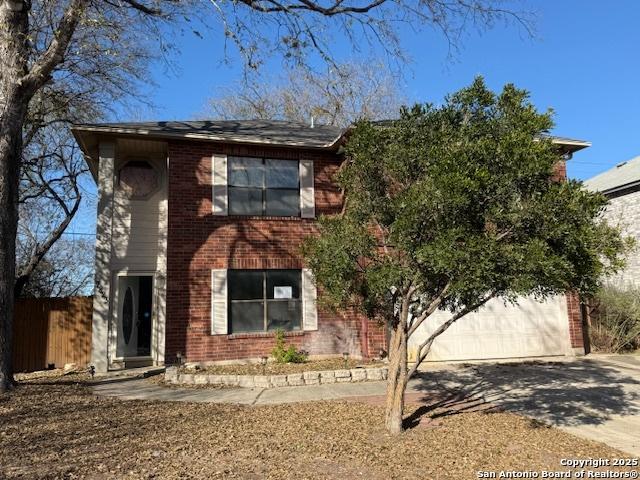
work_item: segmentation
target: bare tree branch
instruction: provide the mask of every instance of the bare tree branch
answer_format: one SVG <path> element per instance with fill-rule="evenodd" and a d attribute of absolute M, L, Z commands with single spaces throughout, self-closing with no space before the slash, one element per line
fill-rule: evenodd
<path fill-rule="evenodd" d="M 131 7 L 136 10 L 148 15 L 161 17 L 166 16 L 166 13 L 161 9 L 147 6 L 135 0 L 119 0 L 123 3 L 120 4 L 106 0 L 104 0 L 108 3 L 114 6 L 119 7 L 123 4 Z"/>
<path fill-rule="evenodd" d="M 407 334 L 409 338 L 420 326 L 424 321 L 427 318 L 437 310 L 440 306 L 446 297 L 447 293 L 451 287 L 451 281 L 445 285 L 420 315 L 413 320 L 410 324 Z"/>
<path fill-rule="evenodd" d="M 25 284 L 27 283 L 30 277 L 51 248 L 60 238 L 70 223 L 79 208 L 82 197 L 79 194 L 70 210 L 63 201 L 62 203 L 67 213 L 61 223 L 52 231 L 49 234 L 45 241 L 37 245 L 36 249 L 32 253 L 28 263 L 17 272 L 14 290 L 14 296 L 19 297 Z"/>
<path fill-rule="evenodd" d="M 33 65 L 29 72 L 21 81 L 27 91 L 29 98 L 49 80 L 54 69 L 63 61 L 64 55 L 70 43 L 82 16 L 88 4 L 88 0 L 72 0 L 65 12 L 54 34 L 54 37 L 48 47 Z"/>
<path fill-rule="evenodd" d="M 249 77 L 239 90 L 237 85 L 208 101 L 208 108 L 201 116 L 227 119 L 280 119 L 308 123 L 313 116 L 316 123 L 321 124 L 347 127 L 360 118 L 375 119 L 393 118 L 397 116 L 400 108 L 406 101 L 400 82 L 382 62 L 372 60 L 347 63 L 328 68 L 324 73 L 315 73 L 299 68 L 294 68 L 288 71 L 280 78 L 270 81 L 260 78 Z"/>
<path fill-rule="evenodd" d="M 30 246 L 26 251 L 23 247 L 17 272 L 14 290 L 15 297 L 20 296 L 22 290 L 51 248 L 60 238 L 75 216 L 80 206 L 82 198 L 78 182 L 80 177 L 88 172 L 87 167 L 80 167 L 81 163 L 74 160 L 75 149 L 67 150 L 63 144 L 57 146 L 63 150 L 46 153 L 46 149 L 53 146 L 47 142 L 48 136 L 40 151 L 42 154 L 39 158 L 31 159 L 25 164 L 23 185 L 20 201 L 24 219 L 21 225 L 21 233 L 29 232 Z M 25 209 L 38 209 L 43 208 L 41 202 L 52 200 L 62 214 L 60 216 L 51 211 L 51 224 L 60 218 L 43 239 L 31 232 L 27 221 L 33 215 L 25 215 Z M 51 158 L 55 159 L 54 163 L 49 162 Z M 64 151 L 68 152 L 66 157 Z"/>
<path fill-rule="evenodd" d="M 387 2 L 389 0 L 377 0 L 361 7 L 353 6 L 342 7 L 343 1 L 338 1 L 327 7 L 323 7 L 320 3 L 314 2 L 307 0 L 300 0 L 294 3 L 284 4 L 271 0 L 256 1 L 252 0 L 239 0 L 244 4 L 253 9 L 263 13 L 285 12 L 285 13 L 297 10 L 306 10 L 319 13 L 326 16 L 331 16 L 352 13 L 367 13 L 371 10 Z"/>
<path fill-rule="evenodd" d="M 432 345 L 436 338 L 449 328 L 455 322 L 469 313 L 478 309 L 496 295 L 496 292 L 491 292 L 478 302 L 463 309 L 456 313 L 449 319 L 438 327 L 423 343 L 419 345 L 415 362 L 409 371 L 407 377 L 408 378 L 414 375 L 420 365 L 424 360 L 428 354 Z"/>

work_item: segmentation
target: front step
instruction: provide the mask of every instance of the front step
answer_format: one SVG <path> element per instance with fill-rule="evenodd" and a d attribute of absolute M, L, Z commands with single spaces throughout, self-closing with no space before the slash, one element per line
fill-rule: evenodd
<path fill-rule="evenodd" d="M 124 368 L 126 369 L 153 366 L 153 362 L 152 358 L 148 357 L 141 357 L 139 358 L 126 358 L 124 361 Z"/>

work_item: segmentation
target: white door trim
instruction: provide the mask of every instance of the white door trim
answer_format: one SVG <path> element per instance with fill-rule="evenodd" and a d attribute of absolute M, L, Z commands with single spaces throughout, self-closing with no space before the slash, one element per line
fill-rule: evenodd
<path fill-rule="evenodd" d="M 110 368 L 114 363 L 123 361 L 126 358 L 117 356 L 117 344 L 120 286 L 119 277 L 140 276 L 148 276 L 152 277 L 152 311 L 151 356 L 146 358 L 151 358 L 155 364 L 157 364 L 158 342 L 158 295 L 157 280 L 158 272 L 150 270 L 140 270 L 125 268 L 112 270 L 111 274 L 113 294 L 111 300 L 111 311 L 112 313 L 109 324 L 108 349 L 108 364 Z M 139 359 L 141 357 L 126 357 L 132 360 Z"/>

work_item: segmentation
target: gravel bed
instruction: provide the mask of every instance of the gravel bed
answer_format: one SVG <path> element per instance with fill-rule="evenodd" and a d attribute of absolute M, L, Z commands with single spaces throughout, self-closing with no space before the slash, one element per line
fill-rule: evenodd
<path fill-rule="evenodd" d="M 0 479 L 26 478 L 173 479 L 361 479 L 373 480 L 410 478 L 415 479 L 461 480 L 475 478 L 478 470 L 522 470 L 561 469 L 560 458 L 608 458 L 628 456 L 604 445 L 579 438 L 510 413 L 459 413 L 443 410 L 427 412 L 424 423 L 398 437 L 390 437 L 382 426 L 381 406 L 350 402 L 323 402 L 257 407 L 247 407 L 228 405 L 126 401 L 97 397 L 83 385 L 41 384 L 34 381 L 17 387 L 11 394 L 0 397 Z"/>

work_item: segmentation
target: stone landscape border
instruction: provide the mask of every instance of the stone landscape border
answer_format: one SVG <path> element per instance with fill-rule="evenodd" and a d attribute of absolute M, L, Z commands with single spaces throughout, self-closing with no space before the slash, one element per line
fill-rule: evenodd
<path fill-rule="evenodd" d="M 231 387 L 258 388 L 270 388 L 292 386 L 298 386 L 355 382 L 378 381 L 387 380 L 388 367 L 343 369 L 339 370 L 311 371 L 299 373 L 272 375 L 224 375 L 203 373 L 183 373 L 176 367 L 167 367 L 165 374 L 165 381 L 172 384 L 183 385 L 221 385 Z"/>

